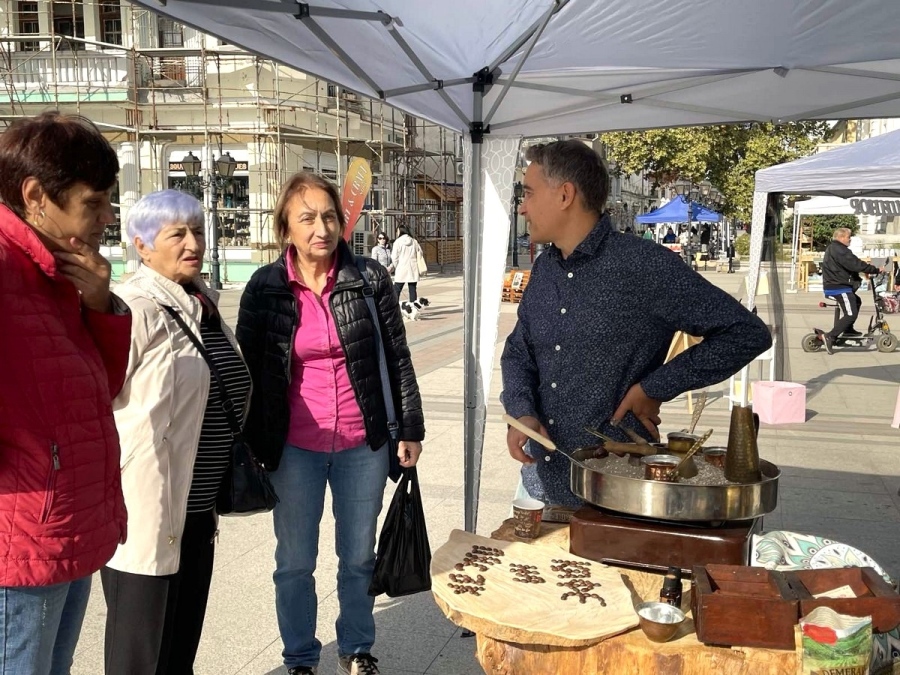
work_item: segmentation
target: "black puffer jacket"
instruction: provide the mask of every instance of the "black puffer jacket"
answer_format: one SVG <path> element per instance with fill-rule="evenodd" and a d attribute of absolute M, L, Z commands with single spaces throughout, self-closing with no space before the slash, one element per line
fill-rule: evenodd
<path fill-rule="evenodd" d="M 278 467 L 289 428 L 288 390 L 290 378 L 290 357 L 293 347 L 293 339 L 299 320 L 297 303 L 288 281 L 285 254 L 278 261 L 260 268 L 248 282 L 241 300 L 236 335 L 252 376 L 253 390 L 245 434 L 260 461 L 272 472 Z M 373 327 L 363 294 L 363 283 L 350 248 L 342 240 L 337 251 L 339 258 L 338 272 L 330 299 L 330 307 L 345 355 L 349 376 L 364 419 L 368 443 L 374 450 L 382 447 L 389 439 Z M 388 272 L 374 260 L 367 259 L 366 264 L 378 311 L 401 440 L 422 441 L 425 432 L 421 401 L 399 306 Z"/>
<path fill-rule="evenodd" d="M 822 264 L 823 278 L 823 289 L 852 288 L 855 292 L 861 284 L 859 273 L 875 274 L 879 272 L 878 268 L 861 260 L 841 241 L 833 240 L 826 248 Z"/>

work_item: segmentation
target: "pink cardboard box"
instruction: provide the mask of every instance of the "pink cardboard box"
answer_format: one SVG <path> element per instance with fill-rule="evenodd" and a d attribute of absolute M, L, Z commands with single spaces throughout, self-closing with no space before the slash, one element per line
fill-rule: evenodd
<path fill-rule="evenodd" d="M 775 382 L 759 381 L 752 383 L 753 399 L 753 409 L 759 416 L 760 421 L 767 424 L 781 424 L 804 423 L 806 419 L 806 387 L 800 384 L 788 382 Z"/>

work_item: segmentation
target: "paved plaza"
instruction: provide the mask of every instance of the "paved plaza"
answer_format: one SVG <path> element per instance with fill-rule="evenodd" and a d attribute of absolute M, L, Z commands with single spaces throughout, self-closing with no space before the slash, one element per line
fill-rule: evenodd
<path fill-rule="evenodd" d="M 843 351 L 833 355 L 803 353 L 799 339 L 813 327 L 831 327 L 831 310 L 817 307 L 821 296 L 804 292 L 784 296 L 785 323 L 778 338 L 786 345 L 785 371 L 790 380 L 807 385 L 807 423 L 760 429 L 760 454 L 782 468 L 778 508 L 765 518 L 765 530 L 782 529 L 827 536 L 862 549 L 880 562 L 895 579 L 900 575 L 900 460 L 900 431 L 890 427 L 900 379 L 900 352 L 882 355 L 872 348 Z M 406 325 L 423 399 L 427 431 L 419 472 L 432 547 L 436 550 L 463 521 L 463 294 L 461 273 L 448 271 L 422 280 L 419 294 L 432 302 L 420 321 Z M 283 675 L 272 580 L 275 542 L 270 515 L 222 519 L 209 607 L 195 671 L 197 675 Z M 379 598 L 376 607 L 378 640 L 373 651 L 384 674 L 468 675 L 482 672 L 474 657 L 475 639 L 461 637 L 459 628 L 443 617 L 428 593 L 401 599 Z M 514 325 L 517 305 L 503 304 L 484 449 L 478 532 L 487 536 L 506 517 L 517 482 L 518 465 L 505 451 L 505 426 L 501 421 L 499 356 L 503 341 Z M 338 612 L 332 517 L 326 507 L 321 530 L 317 585 L 319 597 L 319 637 L 325 646 L 319 673 L 333 674 L 337 660 L 334 624 Z M 102 673 L 105 608 L 97 576 L 73 670 L 78 675 Z M 712 444 L 725 445 L 728 427 L 727 383 L 710 388 L 710 402 L 700 427 L 716 429 Z M 689 419 L 684 397 L 664 405 L 662 433 L 683 428 Z M 703 273 L 707 280 L 741 298 L 744 274 Z M 241 290 L 225 290 L 220 307 L 233 327 Z M 769 317 L 769 298 L 760 298 L 760 315 Z M 862 306 L 865 323 L 871 308 L 871 295 Z"/>

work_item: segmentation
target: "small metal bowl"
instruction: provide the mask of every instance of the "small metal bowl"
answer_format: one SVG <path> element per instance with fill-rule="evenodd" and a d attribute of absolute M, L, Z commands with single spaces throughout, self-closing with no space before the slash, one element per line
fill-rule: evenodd
<path fill-rule="evenodd" d="M 706 462 L 724 470 L 725 464 L 725 460 L 727 452 L 727 448 L 723 447 L 704 447 L 701 451 Z"/>
<path fill-rule="evenodd" d="M 660 643 L 667 642 L 677 633 L 686 616 L 682 610 L 666 603 L 658 602 L 644 602 L 636 608 L 639 618 L 639 625 L 645 634 L 651 641 Z"/>
<path fill-rule="evenodd" d="M 651 480 L 669 482 L 677 482 L 679 477 L 675 471 L 675 467 L 679 464 L 680 459 L 672 455 L 651 455 L 642 458 L 641 462 L 644 466 L 644 479 Z"/>
<path fill-rule="evenodd" d="M 683 432 L 672 432 L 667 434 L 668 448 L 672 453 L 681 454 L 686 454 L 691 448 L 701 437 Z"/>

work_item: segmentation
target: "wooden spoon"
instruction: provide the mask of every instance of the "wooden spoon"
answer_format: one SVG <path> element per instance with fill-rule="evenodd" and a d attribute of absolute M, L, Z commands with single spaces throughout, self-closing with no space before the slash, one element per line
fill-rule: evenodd
<path fill-rule="evenodd" d="M 557 447 L 551 439 L 519 422 L 517 419 L 507 414 L 503 414 L 502 418 L 507 424 L 521 432 L 533 440 L 539 443 L 550 451 L 556 451 Z"/>

